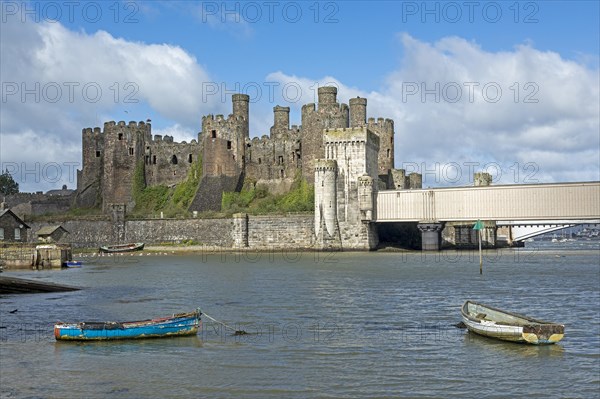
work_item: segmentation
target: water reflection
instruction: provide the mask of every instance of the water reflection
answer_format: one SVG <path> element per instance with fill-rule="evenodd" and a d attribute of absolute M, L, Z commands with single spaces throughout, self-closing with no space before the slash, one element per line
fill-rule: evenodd
<path fill-rule="evenodd" d="M 493 352 L 510 356 L 533 357 L 563 357 L 565 350 L 560 344 L 544 345 L 535 345 L 520 343 L 509 342 L 483 336 L 467 331 L 464 336 L 464 342 L 467 348 L 469 349 Z"/>
<path fill-rule="evenodd" d="M 182 348 L 200 348 L 204 345 L 202 339 L 198 336 L 191 336 L 187 337 L 176 337 L 149 339 L 116 340 L 98 341 L 76 341 L 72 342 L 58 341 L 54 342 L 54 354 L 58 356 L 78 356 L 83 354 L 92 355 L 96 355 L 125 354 L 134 353 L 138 354 L 165 351 L 169 352 L 177 351 Z"/>

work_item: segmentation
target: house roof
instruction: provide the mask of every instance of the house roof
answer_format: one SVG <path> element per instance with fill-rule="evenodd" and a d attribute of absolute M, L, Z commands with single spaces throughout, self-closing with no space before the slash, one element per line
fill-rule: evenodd
<path fill-rule="evenodd" d="M 56 230 L 61 229 L 65 232 L 69 233 L 67 230 L 60 225 L 55 225 L 53 226 L 44 226 L 39 229 L 36 234 L 39 236 L 49 235 L 53 234 Z"/>
<path fill-rule="evenodd" d="M 18 223 L 23 225 L 25 228 L 29 229 L 30 227 L 20 218 L 13 212 L 10 209 L 0 210 L 0 218 L 1 218 L 8 214 L 12 216 Z"/>

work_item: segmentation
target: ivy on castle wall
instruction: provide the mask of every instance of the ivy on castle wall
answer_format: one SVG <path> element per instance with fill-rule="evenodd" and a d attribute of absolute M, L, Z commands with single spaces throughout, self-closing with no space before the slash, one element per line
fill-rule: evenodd
<path fill-rule="evenodd" d="M 200 156 L 191 166 L 190 170 L 186 179 L 183 183 L 177 185 L 173 193 L 172 199 L 173 203 L 187 210 L 196 194 L 202 174 L 202 157 Z"/>

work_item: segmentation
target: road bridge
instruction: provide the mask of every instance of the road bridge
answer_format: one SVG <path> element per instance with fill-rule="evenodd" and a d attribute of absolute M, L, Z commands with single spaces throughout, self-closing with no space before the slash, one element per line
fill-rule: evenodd
<path fill-rule="evenodd" d="M 531 184 L 441 188 L 410 190 L 381 191 L 377 193 L 375 223 L 402 222 L 417 222 L 423 238 L 423 249 L 440 249 L 440 234 L 445 222 L 462 222 L 469 223 L 478 220 L 495 222 L 499 224 L 510 225 L 514 223 L 534 225 L 550 224 L 567 226 L 582 223 L 596 223 L 600 218 L 600 182 L 581 182 L 575 183 Z"/>

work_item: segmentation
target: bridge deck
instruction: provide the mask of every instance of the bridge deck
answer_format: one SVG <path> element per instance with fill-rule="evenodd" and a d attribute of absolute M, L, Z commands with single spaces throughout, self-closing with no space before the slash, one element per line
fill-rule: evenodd
<path fill-rule="evenodd" d="M 505 221 L 522 220 L 589 220 L 600 219 L 600 182 L 584 182 L 580 183 L 532 184 L 427 189 L 415 190 L 382 191 L 377 194 L 376 222 L 464 221 L 483 220 Z"/>

